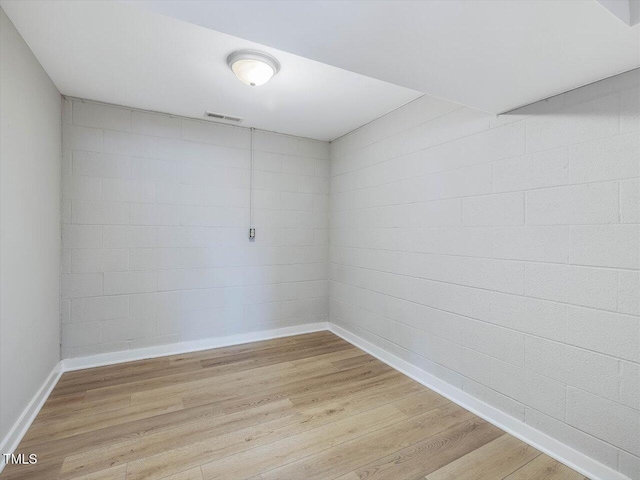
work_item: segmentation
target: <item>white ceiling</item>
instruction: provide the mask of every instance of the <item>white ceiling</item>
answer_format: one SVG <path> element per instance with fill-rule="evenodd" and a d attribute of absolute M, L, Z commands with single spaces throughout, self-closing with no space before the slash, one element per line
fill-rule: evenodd
<path fill-rule="evenodd" d="M 492 113 L 499 113 L 640 66 L 640 25 L 629 27 L 595 0 L 474 0 L 386 1 L 214 1 L 134 0 L 136 5 L 303 56 Z M 629 9 L 629 0 L 605 0 L 610 4 L 618 2 L 621 9 Z"/>
<path fill-rule="evenodd" d="M 322 140 L 332 140 L 422 95 L 414 91 L 208 29 L 118 2 L 46 0 L 42 1 L 0 1 L 2 6 L 62 94 L 178 115 L 201 118 L 206 110 L 244 117 L 243 125 Z M 230 52 L 242 48 L 256 48 L 276 56 L 282 65 L 280 73 L 264 86 L 251 88 L 237 80 L 224 61 Z"/>
<path fill-rule="evenodd" d="M 626 23 L 627 25 L 632 26 L 636 25 L 640 23 L 640 0 L 596 0 L 605 8 L 622 21 Z"/>
<path fill-rule="evenodd" d="M 5 10 L 60 91 L 66 95 L 197 118 L 207 110 L 246 118 L 242 125 L 330 141 L 425 93 L 496 114 L 640 66 L 640 24 L 631 28 L 595 0 L 550 1 L 546 0 L 316 1 L 236 1 L 145 0 L 125 1 L 41 0 L 0 0 Z M 225 64 L 225 58 L 233 49 L 256 48 L 276 56 L 283 66 L 279 74 L 263 87 L 251 88 L 239 82 Z M 605 0 L 609 4 L 628 0 Z"/>

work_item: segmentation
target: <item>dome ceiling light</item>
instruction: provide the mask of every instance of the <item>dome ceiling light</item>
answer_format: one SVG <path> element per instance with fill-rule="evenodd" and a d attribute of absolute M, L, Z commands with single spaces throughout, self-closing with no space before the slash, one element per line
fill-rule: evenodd
<path fill-rule="evenodd" d="M 259 86 L 268 82 L 280 70 L 280 64 L 277 59 L 265 53 L 254 50 L 239 50 L 230 54 L 227 58 L 227 63 L 239 80 L 247 85 L 254 86 Z"/>

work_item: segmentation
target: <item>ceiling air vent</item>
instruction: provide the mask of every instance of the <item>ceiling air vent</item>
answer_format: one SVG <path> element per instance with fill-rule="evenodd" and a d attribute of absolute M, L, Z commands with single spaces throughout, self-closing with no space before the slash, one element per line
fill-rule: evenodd
<path fill-rule="evenodd" d="M 241 123 L 244 119 L 240 117 L 233 116 L 214 112 L 206 111 L 205 113 L 205 117 L 210 119 L 219 120 L 237 123 Z"/>

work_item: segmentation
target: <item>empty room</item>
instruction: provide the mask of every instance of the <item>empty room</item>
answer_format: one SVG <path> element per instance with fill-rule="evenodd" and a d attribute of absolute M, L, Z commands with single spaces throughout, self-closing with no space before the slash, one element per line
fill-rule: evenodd
<path fill-rule="evenodd" d="M 640 0 L 235 0 L 0 0 L 0 480 L 640 480 Z"/>

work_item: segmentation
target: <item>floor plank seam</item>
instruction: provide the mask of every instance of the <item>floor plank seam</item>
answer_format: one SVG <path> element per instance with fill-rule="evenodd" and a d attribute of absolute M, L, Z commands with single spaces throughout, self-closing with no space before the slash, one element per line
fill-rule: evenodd
<path fill-rule="evenodd" d="M 321 332 L 151 359 L 72 372 L 60 380 L 16 451 L 33 450 L 41 453 L 39 464 L 23 466 L 9 465 L 0 477 L 4 480 L 98 479 L 128 480 L 151 479 L 210 480 L 214 478 L 256 480 L 356 480 L 376 470 L 376 478 L 397 480 L 440 479 L 461 469 L 465 480 L 473 468 L 490 472 L 503 480 L 534 480 L 536 472 L 551 469 L 561 475 L 575 472 L 331 333 Z M 504 444 L 503 463 L 496 465 L 490 454 Z"/>

